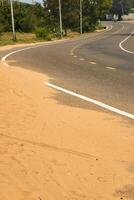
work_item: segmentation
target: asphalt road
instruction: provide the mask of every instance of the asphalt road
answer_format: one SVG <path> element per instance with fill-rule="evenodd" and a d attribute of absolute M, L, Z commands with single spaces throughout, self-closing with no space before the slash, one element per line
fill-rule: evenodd
<path fill-rule="evenodd" d="M 119 43 L 125 39 L 134 29 L 134 24 L 125 22 L 121 23 L 108 22 L 109 27 L 112 27 L 112 29 L 108 31 L 99 33 L 93 33 L 85 35 L 79 38 L 65 41 L 58 43 L 53 43 L 49 45 L 45 45 L 40 47 L 31 49 L 14 54 L 7 59 L 11 65 L 19 66 L 39 72 L 47 74 L 50 78 L 50 83 L 54 84 L 69 90 L 76 92 L 80 94 L 99 101 L 114 107 L 130 113 L 134 115 L 134 54 L 130 54 L 125 52 L 119 47 Z M 70 106 L 81 107 L 86 109 L 99 108 L 91 104 L 65 94 L 59 92 L 54 98 L 61 104 L 66 104 Z M 134 36 L 132 35 L 129 39 L 122 44 L 123 48 L 134 52 Z M 14 60 L 16 62 L 10 62 L 10 60 Z"/>

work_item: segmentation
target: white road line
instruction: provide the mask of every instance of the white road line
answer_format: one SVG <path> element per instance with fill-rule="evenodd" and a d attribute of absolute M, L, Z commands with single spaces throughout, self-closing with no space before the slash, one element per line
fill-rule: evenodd
<path fill-rule="evenodd" d="M 61 87 L 55 85 L 47 82 L 44 83 L 44 84 L 52 88 L 65 93 L 81 99 L 94 104 L 100 107 L 108 110 L 118 114 L 129 118 L 134 120 L 134 115 L 124 111 L 118 109 L 103 103 L 93 99 L 87 97 L 79 94 L 72 91 L 70 91 Z"/>
<path fill-rule="evenodd" d="M 1 61 L 5 61 L 7 58 L 8 57 L 16 53 L 26 50 L 31 49 L 36 47 L 31 46 L 33 47 L 28 47 L 18 50 L 11 52 L 3 57 L 2 57 Z"/>
<path fill-rule="evenodd" d="M 11 67 L 5 62 L 3 63 L 5 67 Z"/>
<path fill-rule="evenodd" d="M 108 25 L 105 31 L 98 34 L 97 37 L 98 39 L 98 35 L 99 36 L 103 34 L 112 30 L 113 28 L 113 26 L 111 24 L 110 27 Z M 83 45 L 79 44 L 75 46 L 70 50 L 70 54 L 74 54 L 75 50 L 81 46 Z M 83 40 L 90 38 L 88 37 L 90 36 L 86 37 L 78 40 L 82 40 L 85 39 Z M 103 35 L 103 37 L 104 37 L 104 36 Z M 102 39 L 102 38 L 101 37 L 101 39 Z"/>
<path fill-rule="evenodd" d="M 110 29 L 107 25 L 105 33 L 106 32 L 107 32 L 113 29 L 113 27 L 114 26 L 110 25 Z"/>
<path fill-rule="evenodd" d="M 83 58 L 78 59 L 81 61 L 82 61 L 86 60 Z"/>
<path fill-rule="evenodd" d="M 121 42 L 120 41 L 119 47 L 124 51 L 131 54 L 134 54 L 134 52 L 130 51 L 126 49 L 122 46 L 124 42 L 125 42 L 134 34 L 134 30 L 130 35 Z"/>
<path fill-rule="evenodd" d="M 75 58 L 79 57 L 75 55 L 76 56 L 72 56 Z"/>
<path fill-rule="evenodd" d="M 94 61 L 90 62 L 90 64 L 95 65 L 96 63 L 97 62 L 92 62 Z"/>
<path fill-rule="evenodd" d="M 45 42 L 45 43 L 33 46 L 25 47 L 25 48 L 13 51 L 7 54 L 3 57 L 2 56 L 1 61 L 5 61 L 8 57 L 16 53 L 31 49 L 37 48 L 41 47 L 55 44 L 63 42 L 66 42 L 68 40 L 66 39 L 57 41 L 49 42 Z"/>
<path fill-rule="evenodd" d="M 112 70 L 116 70 L 116 68 L 112 67 L 105 67 L 108 69 Z"/>

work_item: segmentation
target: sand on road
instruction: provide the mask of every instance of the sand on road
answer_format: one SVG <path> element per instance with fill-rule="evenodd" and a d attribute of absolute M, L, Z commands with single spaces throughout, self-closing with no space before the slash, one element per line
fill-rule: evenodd
<path fill-rule="evenodd" d="M 97 107 L 51 89 L 44 85 L 44 81 L 50 81 L 48 76 L 16 67 L 6 67 L 0 62 L 0 199 L 3 200 L 116 200 L 121 199 L 134 200 L 134 131 L 133 122 L 125 118 L 106 111 L 102 110 Z"/>

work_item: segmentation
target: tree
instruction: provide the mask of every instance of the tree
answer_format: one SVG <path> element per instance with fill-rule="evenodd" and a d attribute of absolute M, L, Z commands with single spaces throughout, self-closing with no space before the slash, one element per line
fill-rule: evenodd
<path fill-rule="evenodd" d="M 90 31 L 95 29 L 96 25 L 97 22 L 101 15 L 102 15 L 109 9 L 112 4 L 112 0 L 84 0 L 82 1 L 83 7 L 82 5 L 83 15 L 83 30 L 86 31 Z M 62 10 L 62 15 L 63 27 L 65 31 L 68 29 L 79 29 L 79 21 L 80 13 L 79 6 L 80 0 L 65 0 L 67 1 L 62 0 L 61 2 Z M 47 12 L 48 13 L 51 26 L 52 27 L 54 27 L 54 29 L 58 29 L 56 28 L 59 27 L 59 4 L 58 6 L 59 1 L 57 0 L 44 0 L 44 6 L 45 12 Z"/>
<path fill-rule="evenodd" d="M 11 14 L 10 7 L 7 1 L 4 1 L 2 5 L 0 7 L 0 27 L 1 31 L 5 32 L 6 31 L 11 31 L 12 27 L 11 26 Z"/>
<path fill-rule="evenodd" d="M 134 0 L 129 0 L 128 3 L 130 13 L 132 9 L 133 11 L 134 9 Z"/>
<path fill-rule="evenodd" d="M 128 0 L 113 0 L 113 4 L 111 9 L 111 13 L 114 15 L 114 14 L 118 16 L 118 20 L 122 20 L 122 16 L 125 14 L 128 14 L 129 10 Z"/>
<path fill-rule="evenodd" d="M 33 5 L 25 3 L 14 1 L 13 0 L 15 27 L 16 31 L 23 32 L 32 32 L 36 30 L 38 28 L 44 28 L 56 34 L 59 32 L 59 0 L 43 0 L 44 7 L 40 5 L 42 4 L 37 3 Z M 102 15 L 104 15 L 107 10 L 111 5 L 111 1 L 113 0 L 82 0 L 83 20 L 83 31 L 86 31 L 84 32 L 95 30 L 97 24 L 99 19 Z M 73 30 L 79 31 L 80 21 L 80 0 L 61 0 L 62 12 L 62 16 L 63 28 L 66 34 L 68 29 Z M 11 23 L 10 1 L 8 0 L 4 0 L 2 4 L 0 4 L 0 32 L 4 31 L 7 32 L 12 30 Z"/>
<path fill-rule="evenodd" d="M 34 5 L 29 4 L 25 3 L 20 3 L 13 1 L 14 10 L 14 14 L 15 26 L 16 31 L 23 32 L 32 32 L 38 27 L 42 27 L 46 25 L 46 18 L 45 14 L 44 9 L 41 5 L 42 4 L 37 3 Z M 11 23 L 11 18 L 10 3 L 8 0 L 4 0 L 2 5 L 0 5 L 0 30 L 4 31 L 4 32 L 8 31 L 7 32 L 12 30 Z"/>
<path fill-rule="evenodd" d="M 65 31 L 66 33 L 67 29 L 73 29 L 79 26 L 79 0 L 65 0 L 67 1 L 62 1 L 61 7 L 62 5 L 62 16 L 63 28 Z M 59 1 L 57 0 L 44 0 L 44 8 L 46 13 L 47 11 L 49 18 L 49 24 L 50 24 L 52 29 L 56 30 L 59 29 Z"/>

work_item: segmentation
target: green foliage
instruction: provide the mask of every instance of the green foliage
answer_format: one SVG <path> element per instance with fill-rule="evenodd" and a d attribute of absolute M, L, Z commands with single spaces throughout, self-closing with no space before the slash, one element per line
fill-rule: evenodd
<path fill-rule="evenodd" d="M 128 2 L 129 10 L 130 12 L 134 13 L 134 0 L 129 0 Z"/>
<path fill-rule="evenodd" d="M 38 3 L 37 3 L 34 5 L 29 4 L 25 3 L 20 3 L 13 1 L 14 12 L 15 26 L 16 31 L 23 32 L 33 32 L 37 27 L 46 26 L 46 13 L 44 12 L 44 8 Z M 3 27 L 3 31 L 8 32 L 12 30 L 11 23 L 11 16 L 10 5 L 10 1 L 6 0 L 3 3 L 3 5 L 0 5 L 0 21 Z"/>
<path fill-rule="evenodd" d="M 8 5 L 7 1 L 4 1 L 3 6 L 1 4 L 0 9 L 0 28 L 2 32 L 9 31 L 11 30 L 11 25 L 10 27 L 11 20 L 9 19 L 11 19 L 10 15 L 11 17 L 10 11 L 10 7 Z"/>
<path fill-rule="evenodd" d="M 126 14 L 126 16 L 129 12 L 129 7 L 131 7 L 130 4 L 131 6 L 130 1 L 132 3 L 133 0 L 113 0 L 113 4 L 111 10 L 110 11 L 114 16 L 114 14 L 118 16 L 118 20 L 121 20 L 122 19 L 122 15 Z"/>
<path fill-rule="evenodd" d="M 3 25 L 0 21 L 0 40 L 1 38 L 1 37 L 4 31 L 3 29 Z"/>
<path fill-rule="evenodd" d="M 34 5 L 13 1 L 15 28 L 16 32 L 21 32 L 30 33 L 35 32 L 37 38 L 50 40 L 52 36 L 60 37 L 59 20 L 59 0 L 43 0 L 44 4 L 44 7 L 37 3 Z M 83 20 L 83 31 L 86 32 L 95 30 L 99 18 L 104 15 L 111 5 L 111 0 L 82 0 Z M 62 11 L 62 15 L 63 29 L 64 35 L 67 35 L 68 30 L 79 31 L 80 22 L 79 17 L 80 19 L 80 8 L 79 6 L 80 0 L 61 0 Z M 12 30 L 11 20 L 10 1 L 8 0 L 4 0 L 2 5 L 0 3 L 0 36 L 4 32 L 11 32 Z"/>
<path fill-rule="evenodd" d="M 47 30 L 49 29 L 41 28 L 36 28 L 35 32 L 36 36 L 38 39 L 43 39 L 51 41 L 49 40 L 51 40 L 51 36 L 49 31 Z"/>
<path fill-rule="evenodd" d="M 83 9 L 82 7 L 83 13 L 83 30 L 86 32 L 90 31 L 94 31 L 96 29 L 96 25 L 99 18 L 106 13 L 109 8 L 110 8 L 112 4 L 112 0 L 82 0 Z M 80 0 L 67 0 L 65 1 L 61 1 L 62 11 L 62 16 L 63 28 L 65 31 L 65 33 L 67 33 L 67 29 L 76 30 L 80 29 L 79 28 L 79 19 L 80 15 L 79 10 L 79 6 Z M 51 25 L 51 29 L 55 31 L 56 27 L 60 26 L 59 25 L 59 0 L 44 0 L 44 8 L 49 17 L 49 24 Z"/>

